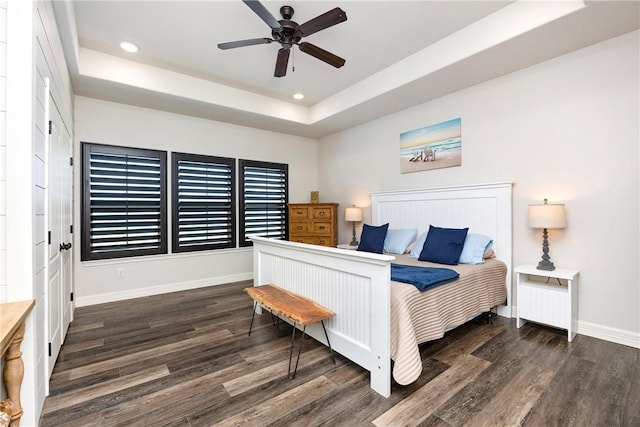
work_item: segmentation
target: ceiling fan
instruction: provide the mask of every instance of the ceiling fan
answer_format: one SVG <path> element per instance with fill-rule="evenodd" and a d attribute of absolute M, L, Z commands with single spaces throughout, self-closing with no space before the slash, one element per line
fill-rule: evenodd
<path fill-rule="evenodd" d="M 290 51 L 293 45 L 297 45 L 301 51 L 337 68 L 343 67 L 345 60 L 308 42 L 301 42 L 302 38 L 347 20 L 346 12 L 337 7 L 302 24 L 297 23 L 291 20 L 295 10 L 290 6 L 283 6 L 279 9 L 283 19 L 278 21 L 258 0 L 241 0 L 251 9 L 272 29 L 272 38 L 258 38 L 222 43 L 218 44 L 218 48 L 223 50 L 247 46 L 277 42 L 281 44 L 277 57 L 274 74 L 275 77 L 284 77 L 286 73 Z"/>

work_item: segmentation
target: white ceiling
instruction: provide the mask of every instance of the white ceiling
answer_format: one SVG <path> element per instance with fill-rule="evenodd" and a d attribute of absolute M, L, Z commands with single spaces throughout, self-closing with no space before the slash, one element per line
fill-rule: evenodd
<path fill-rule="evenodd" d="M 341 7 L 349 17 L 347 21 L 309 36 L 305 40 L 346 59 L 346 65 L 338 70 L 294 48 L 286 77 L 276 79 L 273 75 L 278 43 L 223 50 L 217 48 L 217 43 L 270 36 L 270 28 L 241 1 L 110 1 L 91 1 L 53 2 L 76 94 L 310 137 L 320 137 L 429 100 L 639 28 L 640 24 L 640 3 L 636 1 L 563 1 L 277 1 L 262 1 L 266 8 L 279 20 L 279 7 L 285 4 L 295 7 L 294 21 L 302 23 L 335 7 Z M 126 53 L 118 47 L 121 40 L 131 40 L 141 48 L 137 54 Z M 295 101 L 290 97 L 296 92 L 305 93 L 305 100 Z"/>

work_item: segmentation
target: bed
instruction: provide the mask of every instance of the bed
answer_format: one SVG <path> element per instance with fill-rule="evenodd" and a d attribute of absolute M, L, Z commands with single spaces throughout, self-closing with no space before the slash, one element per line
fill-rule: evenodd
<path fill-rule="evenodd" d="M 497 259 L 486 261 L 480 269 L 493 268 L 503 277 L 491 291 L 484 290 L 480 299 L 475 291 L 451 296 L 459 281 L 440 286 L 428 292 L 440 295 L 425 297 L 430 301 L 416 302 L 412 286 L 391 281 L 391 263 L 416 263 L 402 255 L 377 254 L 254 237 L 254 286 L 272 283 L 313 300 L 335 312 L 336 316 L 325 324 L 333 349 L 370 372 L 371 389 L 386 397 L 390 396 L 392 376 L 399 384 L 409 384 L 420 375 L 422 368 L 418 347 L 420 343 L 441 337 L 444 332 L 498 304 L 497 315 L 512 317 L 511 294 L 511 183 L 488 184 L 371 193 L 371 224 L 386 224 L 395 229 L 418 228 L 420 234 L 428 230 L 430 224 L 454 228 L 468 227 L 470 232 L 492 236 Z M 326 344 L 322 329 L 310 327 L 306 331 L 317 340 Z M 453 268 L 461 270 L 462 281 L 472 266 L 461 265 Z M 449 310 L 447 300 L 454 300 L 462 310 Z"/>

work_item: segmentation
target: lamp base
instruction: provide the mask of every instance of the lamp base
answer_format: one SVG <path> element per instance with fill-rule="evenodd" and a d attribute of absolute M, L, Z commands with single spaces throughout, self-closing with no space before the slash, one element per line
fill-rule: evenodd
<path fill-rule="evenodd" d="M 551 271 L 555 270 L 555 265 L 550 261 L 549 252 L 548 235 L 548 231 L 545 227 L 543 230 L 543 246 L 542 244 L 543 253 L 541 261 L 538 264 L 537 269 L 540 270 Z"/>
<path fill-rule="evenodd" d="M 352 236 L 352 240 L 349 245 L 352 246 L 359 246 L 359 242 L 356 239 L 355 226 L 355 222 L 353 222 L 352 225 L 352 229 L 353 233 Z"/>
<path fill-rule="evenodd" d="M 548 260 L 542 260 L 538 263 L 537 268 L 539 270 L 552 271 L 556 268 L 552 262 Z"/>

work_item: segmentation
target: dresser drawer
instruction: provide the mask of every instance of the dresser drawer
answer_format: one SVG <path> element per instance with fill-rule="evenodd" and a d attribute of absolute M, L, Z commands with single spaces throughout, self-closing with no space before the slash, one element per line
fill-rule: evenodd
<path fill-rule="evenodd" d="M 332 231 L 332 224 L 329 222 L 314 222 L 313 225 L 313 231 L 314 233 L 331 235 Z"/>
<path fill-rule="evenodd" d="M 311 217 L 315 219 L 331 219 L 333 214 L 333 210 L 330 208 L 315 207 L 311 208 Z"/>
<path fill-rule="evenodd" d="M 298 236 L 290 235 L 290 241 L 309 244 L 327 246 L 332 246 L 332 239 L 328 236 Z"/>
<path fill-rule="evenodd" d="M 307 208 L 303 207 L 294 207 L 290 209 L 290 220 L 293 221 L 306 221 L 309 217 L 309 212 Z"/>
<path fill-rule="evenodd" d="M 290 230 L 289 230 L 292 235 L 303 233 L 308 233 L 309 231 L 309 224 L 306 222 L 291 222 L 290 225 Z"/>

